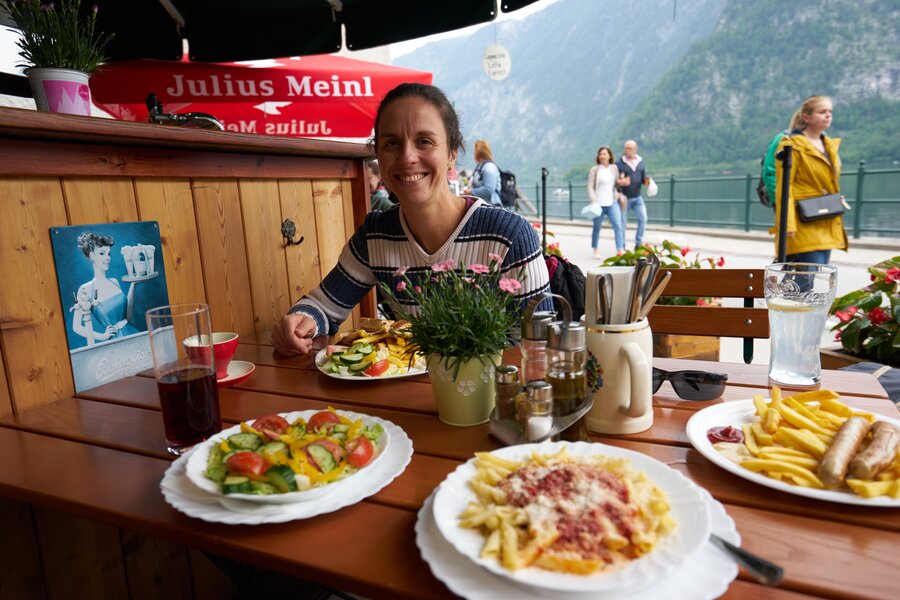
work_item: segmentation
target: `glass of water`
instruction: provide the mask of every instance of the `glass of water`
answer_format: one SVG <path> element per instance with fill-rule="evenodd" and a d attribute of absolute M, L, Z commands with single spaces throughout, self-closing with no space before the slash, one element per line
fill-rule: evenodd
<path fill-rule="evenodd" d="M 837 268 L 833 266 L 807 263 L 776 263 L 765 267 L 765 296 L 768 306 L 771 348 L 769 367 L 769 379 L 775 383 L 787 386 L 800 387 L 814 386 L 820 381 L 821 367 L 819 352 L 820 342 L 824 332 L 828 311 L 835 297 L 837 278 Z"/>

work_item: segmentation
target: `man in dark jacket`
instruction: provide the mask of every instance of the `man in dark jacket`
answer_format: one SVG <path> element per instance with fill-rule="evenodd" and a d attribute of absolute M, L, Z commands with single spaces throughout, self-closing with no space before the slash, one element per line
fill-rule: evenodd
<path fill-rule="evenodd" d="M 647 217 L 647 213 L 644 201 L 641 195 L 641 186 L 649 184 L 649 178 L 646 173 L 644 164 L 637 152 L 638 147 L 634 140 L 625 141 L 623 154 L 616 163 L 619 171 L 619 177 L 617 185 L 627 198 L 627 208 L 623 212 L 623 229 L 627 220 L 628 210 L 633 210 L 638 220 L 635 241 L 636 250 L 642 243 Z"/>

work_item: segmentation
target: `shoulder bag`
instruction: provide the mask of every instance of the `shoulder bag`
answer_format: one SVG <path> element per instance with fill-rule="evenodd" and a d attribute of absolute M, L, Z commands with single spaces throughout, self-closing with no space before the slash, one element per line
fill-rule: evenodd
<path fill-rule="evenodd" d="M 798 216 L 801 222 L 809 222 L 833 218 L 842 215 L 845 211 L 843 196 L 839 193 L 798 200 L 797 205 Z"/>

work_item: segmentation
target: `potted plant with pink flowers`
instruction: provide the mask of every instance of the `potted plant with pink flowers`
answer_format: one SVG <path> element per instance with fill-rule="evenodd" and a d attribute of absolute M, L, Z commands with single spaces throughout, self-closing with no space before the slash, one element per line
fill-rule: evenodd
<path fill-rule="evenodd" d="M 832 330 L 836 332 L 835 339 L 841 342 L 843 352 L 858 359 L 900 367 L 900 256 L 896 256 L 868 268 L 872 284 L 864 288 L 849 293 L 835 300 L 829 312 L 839 320 Z M 826 368 L 834 368 L 834 361 L 841 357 L 830 350 Z"/>
<path fill-rule="evenodd" d="M 494 405 L 494 368 L 500 364 L 502 351 L 512 344 L 511 333 L 519 318 L 519 301 L 514 294 L 522 287 L 523 271 L 515 278 L 502 276 L 500 269 L 502 257 L 491 253 L 489 265 L 475 263 L 460 267 L 451 259 L 424 269 L 397 269 L 393 287 L 383 285 L 383 291 L 399 317 L 409 320 L 411 345 L 427 357 L 429 374 L 437 402 L 439 419 L 453 425 L 472 425 L 487 422 Z"/>

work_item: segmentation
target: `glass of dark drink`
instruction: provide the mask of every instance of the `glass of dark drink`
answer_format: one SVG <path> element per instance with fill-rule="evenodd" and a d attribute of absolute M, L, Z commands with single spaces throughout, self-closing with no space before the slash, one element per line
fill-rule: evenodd
<path fill-rule="evenodd" d="M 193 303 L 161 306 L 147 311 L 146 316 L 168 452 L 179 455 L 221 430 L 221 425 L 209 310 L 206 304 Z"/>

